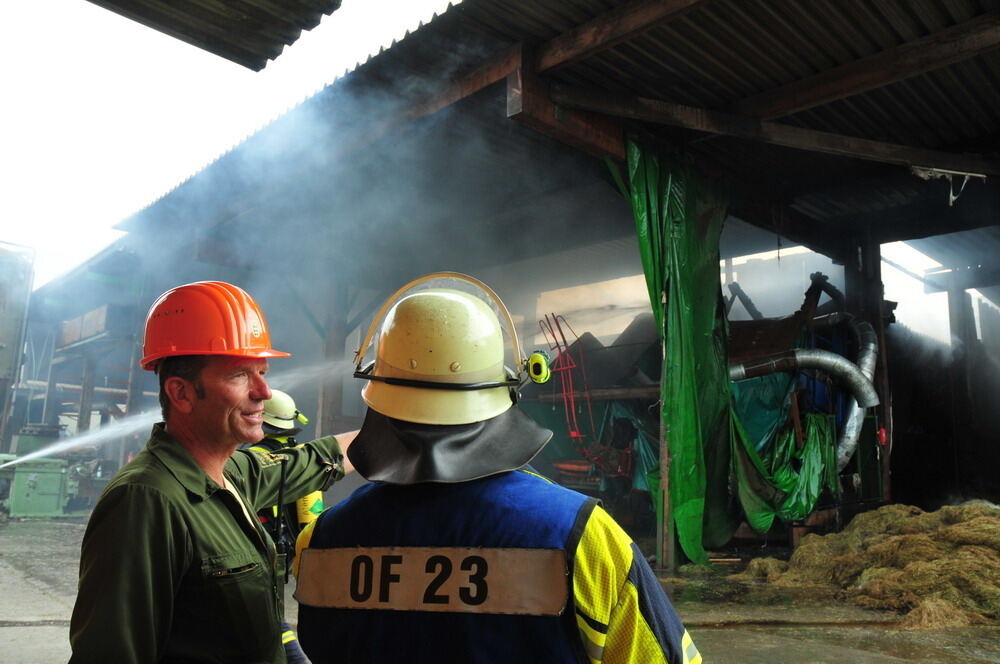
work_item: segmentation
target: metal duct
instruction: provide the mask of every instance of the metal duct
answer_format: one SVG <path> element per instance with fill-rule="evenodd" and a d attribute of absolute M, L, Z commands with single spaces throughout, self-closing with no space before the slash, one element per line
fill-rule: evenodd
<path fill-rule="evenodd" d="M 845 383 L 861 406 L 866 408 L 878 405 L 879 397 L 869 378 L 864 375 L 857 365 L 840 355 L 828 351 L 812 349 L 795 349 L 741 364 L 729 365 L 729 380 L 736 381 L 777 372 L 808 368 L 820 369 Z"/>
<path fill-rule="evenodd" d="M 858 346 L 857 366 L 870 382 L 874 374 L 878 351 L 878 338 L 873 326 L 866 321 L 858 319 L 851 314 L 844 312 L 839 312 L 815 318 L 811 323 L 814 327 L 831 326 L 843 323 L 848 326 Z M 855 400 L 850 408 L 838 439 L 837 454 L 837 464 L 838 472 L 845 467 L 856 450 L 861 431 L 863 427 L 865 409 Z"/>

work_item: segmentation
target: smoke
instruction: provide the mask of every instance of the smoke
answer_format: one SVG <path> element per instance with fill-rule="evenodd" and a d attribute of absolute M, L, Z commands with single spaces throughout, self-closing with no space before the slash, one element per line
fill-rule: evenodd
<path fill-rule="evenodd" d="M 271 385 L 284 391 L 294 390 L 306 386 L 316 385 L 328 379 L 332 376 L 353 373 L 354 367 L 353 363 L 347 360 L 336 360 L 327 362 L 269 374 L 268 381 Z"/>
<path fill-rule="evenodd" d="M 166 289 L 199 280 L 225 280 L 245 288 L 263 306 L 274 346 L 296 356 L 272 362 L 271 384 L 292 394 L 304 412 L 317 413 L 317 382 L 344 380 L 345 408 L 360 408 L 348 356 L 381 300 L 399 285 L 429 271 L 455 270 L 481 277 L 495 289 L 527 328 L 536 329 L 538 295 L 554 288 L 641 273 L 629 207 L 608 182 L 606 165 L 506 118 L 504 81 L 428 117 L 404 122 L 396 121 L 455 77 L 496 54 L 507 45 L 466 34 L 459 43 L 439 39 L 433 29 L 405 42 L 303 103 L 126 222 L 127 235 L 114 245 L 115 256 L 93 264 L 81 279 L 52 281 L 40 296 L 31 348 L 45 347 L 44 334 L 108 301 L 133 306 L 135 319 L 114 351 L 98 359 L 97 385 L 125 387 L 142 339 L 126 340 L 127 334 L 141 334 L 142 319 L 152 301 Z M 572 306 L 571 322 L 580 334 L 606 316 L 618 315 L 626 326 L 632 312 L 604 309 L 605 301 Z M 64 362 L 58 370 L 60 382 L 80 383 L 79 365 Z M 628 250 L 589 254 L 580 248 L 609 246 L 625 237 Z M 156 392 L 156 378 L 146 371 L 134 375 L 144 391 Z M 94 407 L 116 411 L 125 398 L 100 396 Z M 18 422 L 40 421 L 40 408 L 35 400 Z M 342 341 L 330 332 L 347 319 L 352 336 Z M 33 377 L 44 380 L 49 357 L 37 361 Z M 81 296 L 77 284 L 87 282 L 86 296 Z M 346 361 L 326 363 L 327 356 Z"/>

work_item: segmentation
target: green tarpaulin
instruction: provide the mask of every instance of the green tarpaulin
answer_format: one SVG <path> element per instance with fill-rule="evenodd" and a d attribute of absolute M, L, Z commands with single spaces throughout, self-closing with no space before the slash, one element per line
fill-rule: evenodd
<path fill-rule="evenodd" d="M 671 459 L 669 482 L 671 516 L 681 548 L 691 561 L 708 562 L 703 545 L 706 519 L 713 527 L 719 517 L 728 525 L 726 497 L 706 488 L 728 477 L 729 453 L 727 424 L 729 397 L 725 344 L 726 330 L 719 280 L 719 239 L 728 203 L 717 187 L 697 176 L 688 161 L 644 148 L 634 136 L 627 141 L 628 186 L 649 297 L 663 344 L 661 392 L 662 421 Z"/>
<path fill-rule="evenodd" d="M 837 491 L 832 425 L 827 415 L 806 415 L 804 444 L 798 449 L 786 415 L 795 377 L 780 373 L 730 390 L 726 344 L 727 332 L 719 269 L 719 241 L 729 198 L 719 185 L 699 175 L 682 155 L 664 153 L 631 136 L 627 141 L 628 179 L 619 183 L 631 202 L 646 283 L 662 341 L 661 416 L 670 456 L 669 486 L 671 517 L 681 549 L 692 562 L 707 563 L 706 549 L 728 542 L 740 519 L 729 487 L 733 486 L 748 523 L 758 531 L 767 532 L 776 516 L 787 520 L 802 519 L 812 510 L 823 487 Z M 658 470 L 648 475 L 656 506 L 660 507 Z"/>

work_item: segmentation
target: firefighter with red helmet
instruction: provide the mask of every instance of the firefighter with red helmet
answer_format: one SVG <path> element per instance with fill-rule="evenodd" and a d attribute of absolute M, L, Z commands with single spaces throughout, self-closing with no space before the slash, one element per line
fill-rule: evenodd
<path fill-rule="evenodd" d="M 269 358 L 289 356 L 272 348 L 266 321 L 258 304 L 241 288 L 222 282 L 199 282 L 171 289 L 154 301 L 146 320 L 141 367 L 157 372 L 164 421 L 154 425 L 148 445 L 111 480 L 90 517 L 82 544 L 79 591 L 69 628 L 73 663 L 147 664 L 153 662 L 285 662 L 281 639 L 284 560 L 253 512 L 279 502 L 279 492 L 293 500 L 326 487 L 343 475 L 342 447 L 353 441 L 354 433 L 326 437 L 275 453 L 239 450 L 240 446 L 263 438 L 264 403 L 273 396 L 266 379 Z"/>

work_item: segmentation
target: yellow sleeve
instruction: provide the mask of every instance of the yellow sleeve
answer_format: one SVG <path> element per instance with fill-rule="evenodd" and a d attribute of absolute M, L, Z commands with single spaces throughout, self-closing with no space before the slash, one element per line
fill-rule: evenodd
<path fill-rule="evenodd" d="M 313 520 L 306 525 L 300 532 L 296 539 L 295 554 L 292 565 L 292 574 L 298 579 L 299 563 L 301 559 L 301 551 L 309 547 L 314 529 L 317 520 Z"/>
<path fill-rule="evenodd" d="M 596 506 L 589 518 L 575 551 L 573 563 L 573 580 L 576 621 L 584 647 L 592 664 L 700 664 L 701 657 L 666 596 L 655 575 L 635 544 L 602 507 Z"/>

